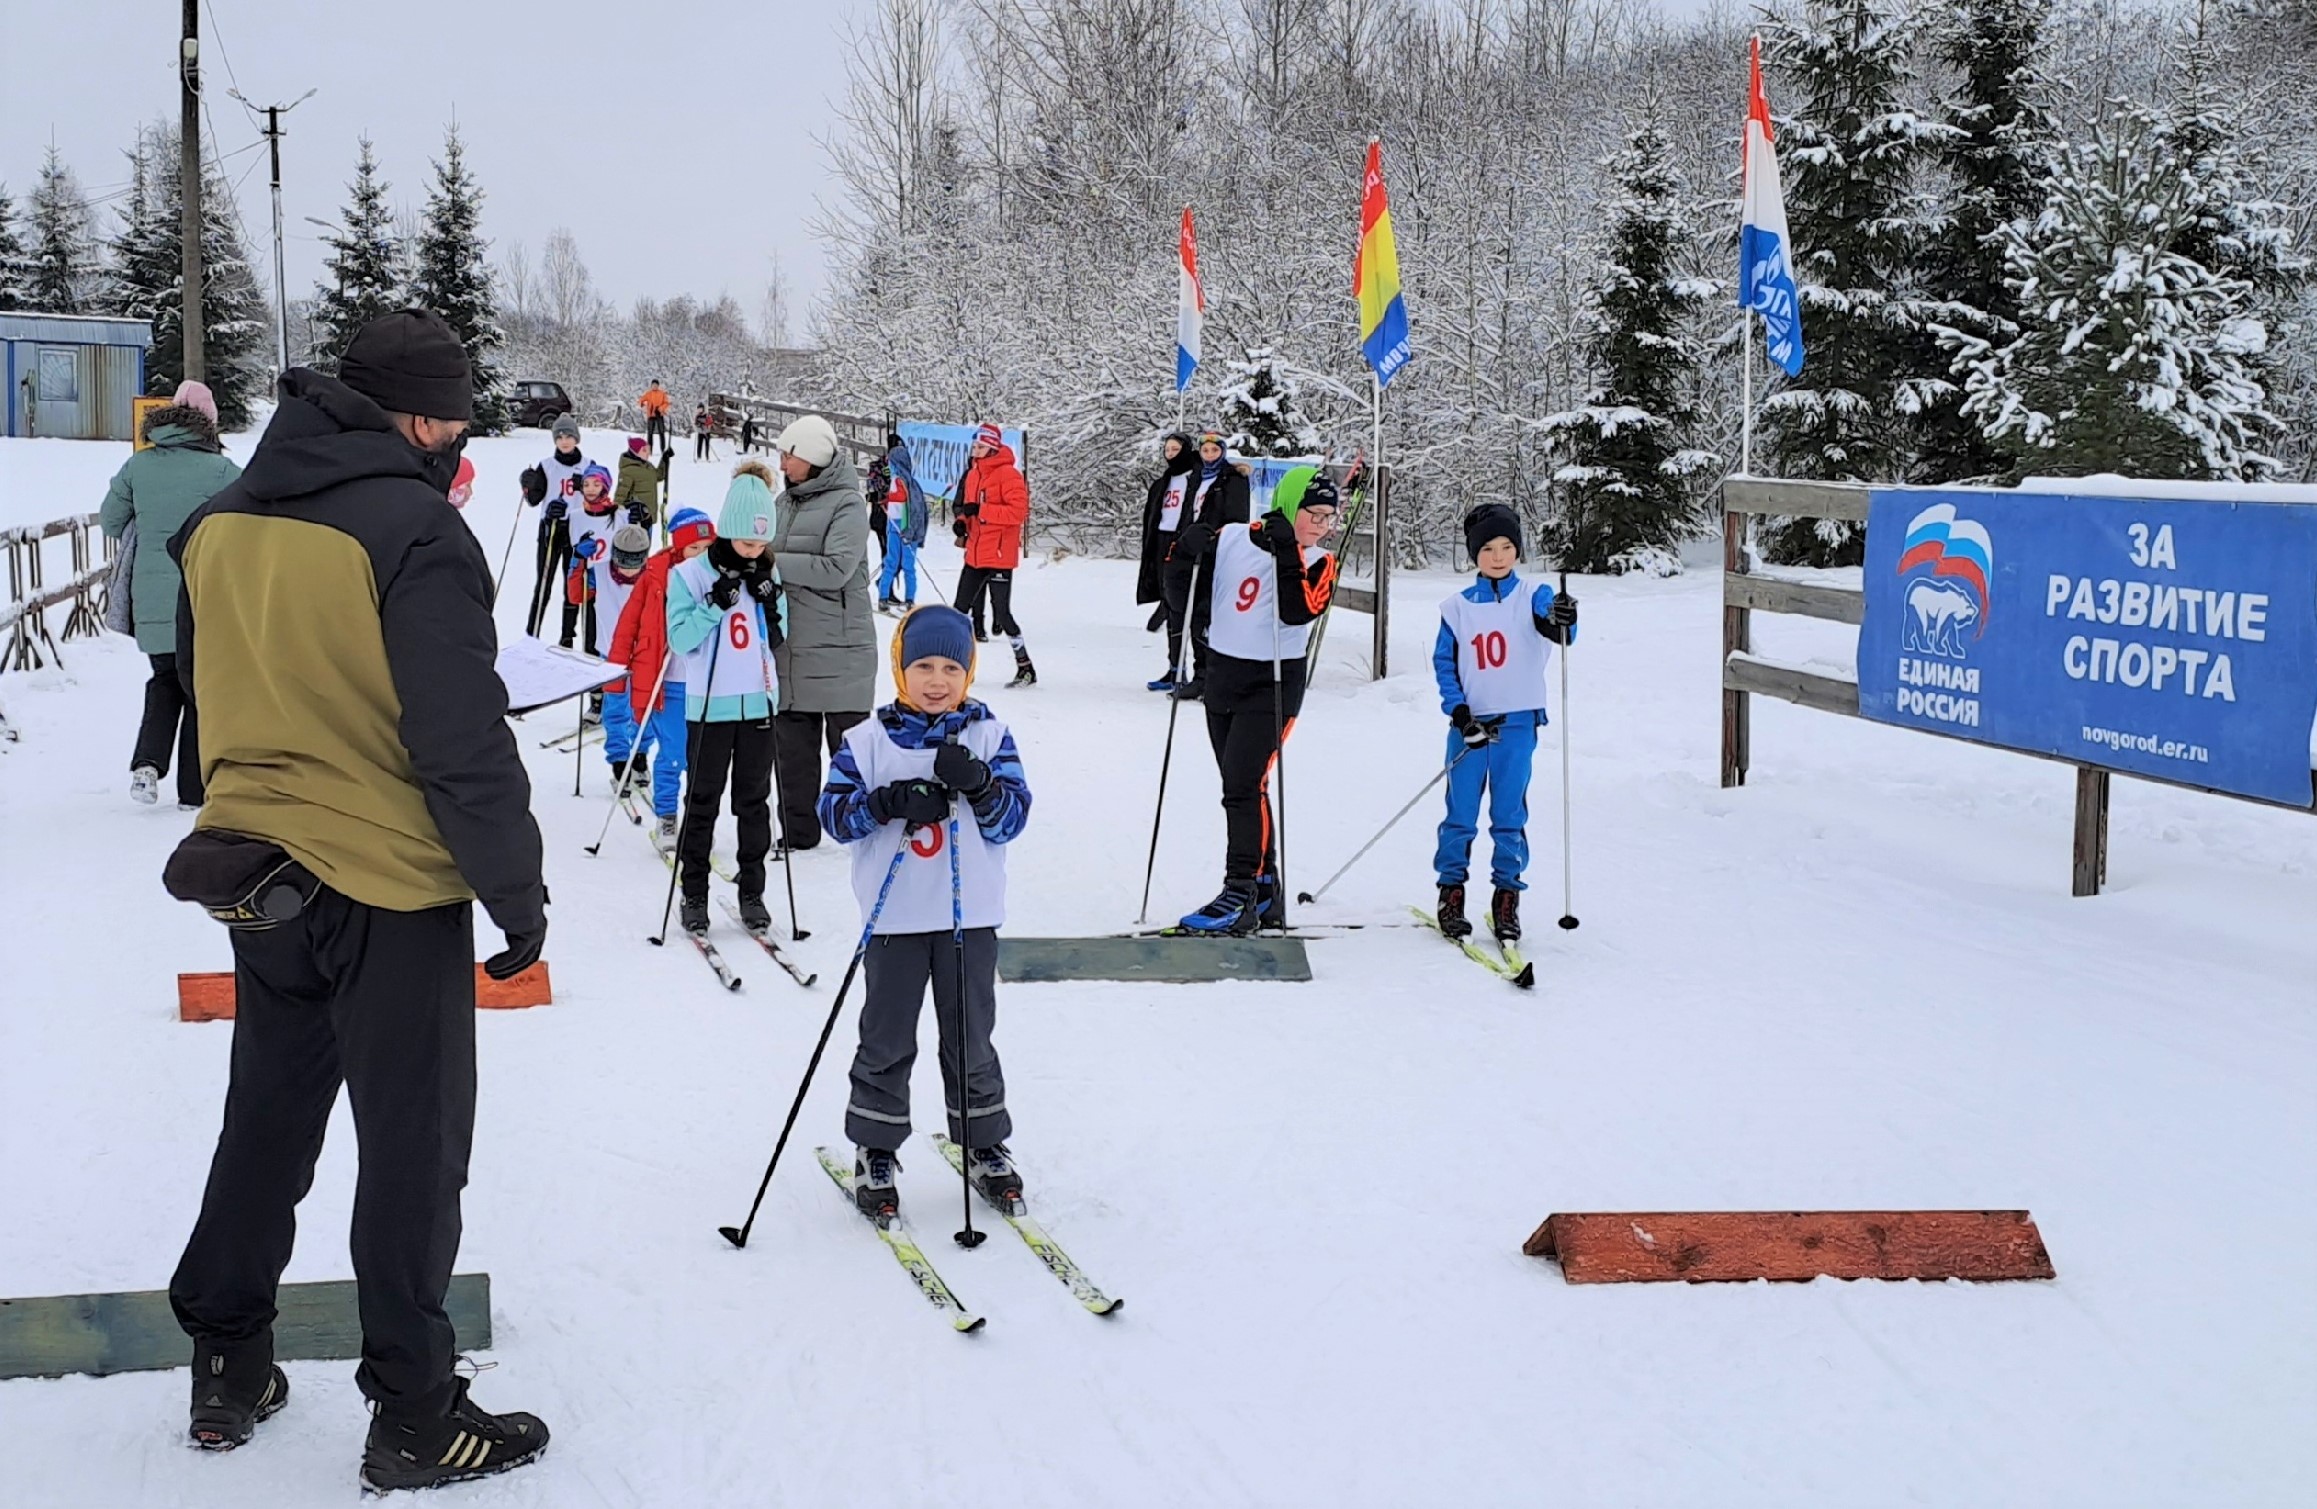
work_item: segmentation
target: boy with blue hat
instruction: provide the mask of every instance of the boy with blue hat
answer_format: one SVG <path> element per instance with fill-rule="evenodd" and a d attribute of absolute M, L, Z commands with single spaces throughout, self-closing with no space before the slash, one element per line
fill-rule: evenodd
<path fill-rule="evenodd" d="M 1439 829 L 1435 861 L 1438 884 L 1437 924 L 1449 939 L 1463 939 L 1473 931 L 1465 915 L 1465 886 L 1482 795 L 1489 794 L 1492 855 L 1491 931 L 1501 943 L 1521 937 L 1518 903 L 1528 859 L 1527 793 L 1539 730 L 1548 723 L 1546 673 L 1554 645 L 1572 644 L 1577 624 L 1577 601 L 1539 580 L 1523 580 L 1514 570 L 1522 552 L 1519 516 L 1505 503 L 1487 503 L 1474 508 L 1463 521 L 1465 540 L 1478 572 L 1474 583 L 1443 601 L 1433 659 L 1442 708 L 1449 718 L 1446 814 Z"/>
<path fill-rule="evenodd" d="M 705 552 L 670 569 L 667 594 L 668 650 L 677 660 L 668 675 L 684 684 L 688 729 L 688 794 L 678 840 L 682 927 L 697 937 L 708 930 L 707 891 L 714 830 L 728 781 L 738 830 L 737 883 L 741 921 L 752 932 L 764 931 L 772 920 L 764 899 L 771 834 L 773 715 L 779 702 L 774 650 L 780 641 L 779 587 L 769 546 L 775 534 L 773 493 L 760 476 L 743 473 L 728 488 L 715 539 Z"/>
<path fill-rule="evenodd" d="M 951 607 L 929 605 L 908 613 L 891 639 L 896 698 L 845 733 L 818 804 L 823 828 L 852 850 L 852 883 L 871 934 L 864 959 L 865 989 L 845 1132 L 857 1148 L 854 1193 L 862 1212 L 883 1223 L 898 1214 L 896 1150 L 910 1133 L 909 1077 L 917 1052 L 919 1015 L 929 982 L 934 999 L 949 1137 L 966 1151 L 969 1176 L 1000 1209 L 1021 1209 L 1022 1185 L 1004 1142 L 1012 1133 L 993 1036 L 998 928 L 1005 922 L 1006 848 L 1025 828 L 1032 799 L 1012 735 L 985 704 L 968 696 L 975 670 L 975 642 L 969 617 Z"/>

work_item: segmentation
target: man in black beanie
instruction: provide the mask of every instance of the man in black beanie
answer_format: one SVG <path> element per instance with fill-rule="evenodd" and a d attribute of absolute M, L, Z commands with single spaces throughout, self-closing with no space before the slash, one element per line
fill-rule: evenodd
<path fill-rule="evenodd" d="M 341 1082 L 352 1101 L 359 1154 L 351 1246 L 364 1337 L 357 1383 L 374 1408 L 361 1475 L 373 1489 L 429 1486 L 525 1464 L 545 1447 L 548 1432 L 534 1416 L 483 1412 L 452 1371 L 456 1339 L 443 1306 L 459 1239 L 476 1093 L 473 903 L 479 900 L 507 943 L 484 967 L 506 979 L 539 960 L 546 930 L 541 844 L 497 669 L 490 569 L 447 494 L 473 413 L 472 370 L 456 337 L 435 314 L 409 310 L 380 318 L 356 333 L 335 379 L 301 367 L 283 374 L 278 408 L 244 473 L 194 514 L 169 545 L 185 579 L 178 607 L 178 669 L 202 708 L 207 805 L 169 870 L 174 893 L 213 902 L 184 881 L 257 866 L 269 875 L 266 913 L 234 927 L 236 1015 L 225 1113 L 198 1220 L 170 1287 L 173 1308 L 195 1345 L 190 1437 L 205 1449 L 233 1449 L 287 1401 L 288 1381 L 272 1359 L 276 1292 Z"/>

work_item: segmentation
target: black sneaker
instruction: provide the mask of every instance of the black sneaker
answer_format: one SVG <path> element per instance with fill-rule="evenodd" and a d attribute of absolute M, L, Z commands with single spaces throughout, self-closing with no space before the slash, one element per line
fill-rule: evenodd
<path fill-rule="evenodd" d="M 1026 1213 L 1023 1183 L 1006 1147 L 1002 1143 L 984 1147 L 974 1147 L 967 1161 L 968 1173 L 974 1185 L 995 1207 L 1017 1215 Z"/>
<path fill-rule="evenodd" d="M 739 898 L 739 914 L 744 928 L 754 934 L 768 931 L 773 923 L 770 911 L 761 895 L 743 895 Z"/>
<path fill-rule="evenodd" d="M 435 1487 L 496 1474 L 533 1462 L 547 1447 L 550 1432 L 536 1416 L 527 1413 L 491 1414 L 470 1402 L 467 1379 L 458 1378 L 449 1409 L 439 1417 L 417 1422 L 397 1422 L 379 1413 L 370 1426 L 360 1477 L 366 1487 L 376 1492 Z"/>
<path fill-rule="evenodd" d="M 687 896 L 679 900 L 679 921 L 683 930 L 695 936 L 704 936 L 709 930 L 708 904 L 705 897 L 695 898 Z"/>
<path fill-rule="evenodd" d="M 1517 941 L 1522 936 L 1519 914 L 1519 891 L 1497 886 L 1493 893 L 1490 908 L 1491 933 L 1501 942 Z"/>
<path fill-rule="evenodd" d="M 1443 935 L 1453 940 L 1460 940 L 1470 936 L 1474 928 L 1465 913 L 1466 889 L 1462 883 L 1444 883 L 1439 885 L 1436 921 Z"/>
<path fill-rule="evenodd" d="M 865 1216 L 881 1225 L 887 1224 L 898 1215 L 898 1195 L 895 1176 L 900 1166 L 896 1154 L 888 1150 L 862 1147 L 857 1149 L 852 1193 L 857 1207 Z"/>
<path fill-rule="evenodd" d="M 193 1366 L 189 1436 L 194 1447 L 214 1451 L 232 1450 L 250 1441 L 256 1424 L 278 1412 L 288 1402 L 289 1388 L 285 1373 L 271 1361 L 271 1338 L 224 1348 L 197 1342 Z"/>

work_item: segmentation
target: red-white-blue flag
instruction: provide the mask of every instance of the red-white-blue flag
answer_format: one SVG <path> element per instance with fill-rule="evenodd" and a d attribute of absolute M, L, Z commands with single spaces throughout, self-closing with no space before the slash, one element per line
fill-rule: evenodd
<path fill-rule="evenodd" d="M 1760 67 L 1759 37 L 1752 41 L 1749 105 L 1743 140 L 1739 297 L 1740 308 L 1762 316 L 1766 353 L 1790 376 L 1798 374 L 1803 364 L 1803 346 L 1793 257 L 1775 154 L 1773 130 Z"/>
<path fill-rule="evenodd" d="M 1179 264 L 1177 386 L 1178 393 L 1186 389 L 1200 362 L 1201 336 L 1204 308 L 1203 288 L 1198 273 L 1192 211 L 1187 205 L 1182 212 L 1179 237 Z"/>

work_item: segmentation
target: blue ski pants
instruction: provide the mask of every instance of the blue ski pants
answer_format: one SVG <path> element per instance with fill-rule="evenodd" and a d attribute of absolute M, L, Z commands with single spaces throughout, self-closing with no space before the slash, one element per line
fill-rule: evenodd
<path fill-rule="evenodd" d="M 652 759 L 654 815 L 670 818 L 679 814 L 681 790 L 687 766 L 688 735 L 685 719 L 685 685 L 670 681 L 663 689 L 662 706 L 643 723 L 640 740 Z"/>
<path fill-rule="evenodd" d="M 624 763 L 629 757 L 637 737 L 637 723 L 627 695 L 627 684 L 624 680 L 604 689 L 601 711 L 602 726 L 604 730 L 606 758 L 615 766 Z"/>
<path fill-rule="evenodd" d="M 917 547 L 907 541 L 899 524 L 889 523 L 886 534 L 886 550 L 879 581 L 880 599 L 892 599 L 897 576 L 906 574 L 905 602 L 914 603 L 918 590 Z"/>
<path fill-rule="evenodd" d="M 1527 795 L 1543 712 L 1531 711 L 1506 715 L 1495 741 L 1467 752 L 1462 736 L 1452 727 L 1448 733 L 1446 758 L 1455 762 L 1446 782 L 1446 814 L 1439 828 L 1434 867 L 1440 884 L 1464 884 L 1468 878 L 1471 849 L 1477 833 L 1484 790 L 1489 800 L 1489 828 L 1492 845 L 1491 881 L 1495 886 L 1516 891 L 1525 889 L 1522 878 L 1529 861 Z"/>

